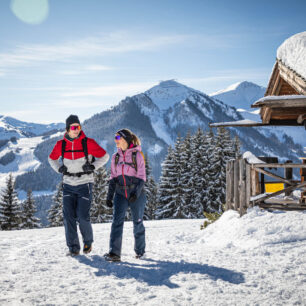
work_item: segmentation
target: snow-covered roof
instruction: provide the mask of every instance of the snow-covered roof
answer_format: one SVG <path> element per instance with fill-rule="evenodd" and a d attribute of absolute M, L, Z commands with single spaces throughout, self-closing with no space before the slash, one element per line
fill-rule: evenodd
<path fill-rule="evenodd" d="M 285 95 L 281 96 L 266 96 L 253 103 L 252 107 L 256 107 L 260 105 L 264 102 L 265 104 L 272 103 L 275 101 L 279 101 L 294 100 L 297 102 L 299 102 L 299 101 L 306 106 L 306 96 L 304 95 Z"/>
<path fill-rule="evenodd" d="M 247 159 L 248 163 L 253 164 L 261 164 L 265 163 L 265 162 L 257 158 L 252 152 L 248 151 L 247 151 L 243 153 L 243 158 L 246 159 Z"/>
<path fill-rule="evenodd" d="M 293 70 L 303 78 L 306 79 L 306 31 L 304 32 L 298 33 L 285 40 L 282 44 L 277 51 L 277 58 L 285 65 Z"/>
<path fill-rule="evenodd" d="M 217 127 L 234 126 L 261 126 L 263 125 L 262 122 L 259 122 L 247 119 L 243 119 L 245 120 L 240 120 L 228 122 L 223 122 L 213 123 L 208 126 L 212 127 Z"/>

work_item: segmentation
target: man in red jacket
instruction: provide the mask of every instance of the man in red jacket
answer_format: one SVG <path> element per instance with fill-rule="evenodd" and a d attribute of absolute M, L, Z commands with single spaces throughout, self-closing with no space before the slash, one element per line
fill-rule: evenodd
<path fill-rule="evenodd" d="M 79 254 L 80 250 L 80 244 L 77 231 L 77 221 L 79 225 L 83 240 L 83 253 L 88 253 L 92 250 L 93 234 L 90 218 L 90 211 L 92 196 L 92 186 L 94 181 L 93 172 L 107 163 L 109 156 L 103 148 L 98 145 L 94 139 L 87 138 L 81 128 L 79 118 L 75 115 L 70 115 L 66 120 L 66 132 L 63 139 L 56 143 L 48 159 L 51 166 L 56 172 L 63 174 L 63 215 L 66 239 L 67 244 L 70 256 L 75 256 Z M 58 160 L 62 157 L 62 165 Z"/>

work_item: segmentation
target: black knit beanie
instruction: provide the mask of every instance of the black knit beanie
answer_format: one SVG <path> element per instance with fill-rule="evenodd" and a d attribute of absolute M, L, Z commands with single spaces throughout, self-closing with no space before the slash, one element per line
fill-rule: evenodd
<path fill-rule="evenodd" d="M 124 138 L 128 144 L 129 146 L 132 142 L 132 138 L 133 139 L 132 135 L 130 131 L 126 129 L 122 129 L 116 132 L 116 134 L 117 134 Z"/>
<path fill-rule="evenodd" d="M 69 131 L 70 127 L 70 125 L 76 123 L 80 124 L 80 123 L 79 119 L 77 115 L 70 115 L 66 120 L 66 130 Z"/>

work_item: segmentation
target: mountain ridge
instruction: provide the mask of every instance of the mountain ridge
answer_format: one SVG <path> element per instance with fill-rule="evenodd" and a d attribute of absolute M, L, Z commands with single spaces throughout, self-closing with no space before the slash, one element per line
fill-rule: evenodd
<path fill-rule="evenodd" d="M 118 104 L 87 119 L 81 124 L 86 135 L 93 138 L 112 155 L 116 150 L 114 139 L 115 132 L 121 128 L 130 128 L 142 141 L 142 150 L 148 154 L 154 176 L 158 179 L 161 172 L 161 164 L 167 152 L 168 145 L 173 145 L 179 133 L 183 138 L 188 132 L 193 133 L 200 127 L 207 131 L 211 122 L 218 122 L 242 120 L 244 116 L 233 107 L 218 99 L 171 80 L 167 83 L 163 82 L 142 93 L 123 99 Z M 240 136 L 243 151 L 251 151 L 256 155 L 265 155 L 278 156 L 282 159 L 296 160 L 303 149 L 288 138 L 282 139 L 271 133 L 267 135 L 261 133 L 259 129 L 230 128 L 231 136 Z M 49 166 L 47 158 L 57 140 L 63 137 L 63 132 L 42 137 L 42 141 L 34 149 L 34 157 L 38 162 L 34 170 L 19 175 L 16 180 L 16 187 L 20 190 L 26 190 L 30 188 L 34 191 L 54 190 L 60 178 Z M 166 101 L 171 106 L 164 108 L 166 104 L 160 108 L 153 100 L 160 102 Z M 176 87 L 179 91 L 172 100 L 170 94 Z M 157 92 L 163 97 L 157 97 Z"/>

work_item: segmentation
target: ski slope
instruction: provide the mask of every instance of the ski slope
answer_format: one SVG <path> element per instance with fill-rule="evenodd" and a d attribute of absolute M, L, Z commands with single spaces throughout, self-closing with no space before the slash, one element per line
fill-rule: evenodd
<path fill-rule="evenodd" d="M 9 152 L 13 152 L 15 155 L 14 161 L 6 165 L 0 165 L 0 189 L 5 188 L 7 178 L 9 173 L 12 173 L 14 177 L 15 177 L 29 171 L 32 171 L 38 168 L 40 164 L 41 164 L 39 160 L 35 157 L 34 152 L 38 144 L 42 142 L 42 136 L 37 136 L 39 137 L 21 138 L 16 140 L 16 143 L 9 142 L 7 146 L 0 152 L 0 158 Z"/>
<path fill-rule="evenodd" d="M 229 305 L 306 305 L 306 212 L 277 212 L 271 213 L 254 208 L 241 218 L 233 211 L 226 212 L 218 221 L 201 231 L 200 226 L 204 220 L 166 220 L 145 222 L 147 239 L 147 258 L 143 260 L 135 260 L 133 249 L 132 224 L 126 221 L 124 232 L 122 263 L 105 263 L 102 255 L 107 251 L 111 224 L 94 224 L 95 243 L 93 252 L 87 256 L 83 255 L 73 258 L 65 256 L 66 251 L 63 227 L 54 228 L 5 232 L 0 232 L 0 305 Z"/>

